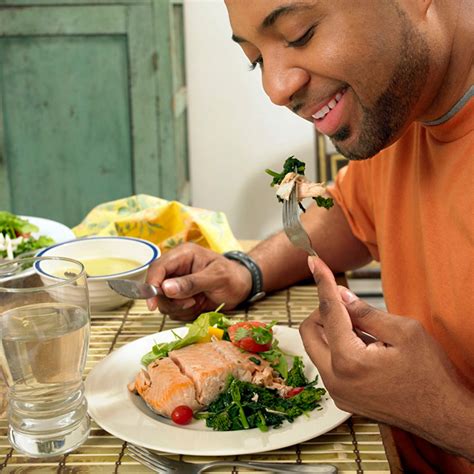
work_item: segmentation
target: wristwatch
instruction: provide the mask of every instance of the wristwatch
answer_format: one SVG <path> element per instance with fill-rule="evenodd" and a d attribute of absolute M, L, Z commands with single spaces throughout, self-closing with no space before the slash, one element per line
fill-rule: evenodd
<path fill-rule="evenodd" d="M 234 260 L 245 266 L 249 271 L 251 275 L 252 279 L 252 287 L 249 295 L 245 302 L 252 303 L 257 301 L 265 297 L 265 293 L 263 290 L 263 278 L 261 270 L 253 258 L 243 252 L 239 251 L 230 251 L 223 254 L 223 256 L 231 260 Z"/>

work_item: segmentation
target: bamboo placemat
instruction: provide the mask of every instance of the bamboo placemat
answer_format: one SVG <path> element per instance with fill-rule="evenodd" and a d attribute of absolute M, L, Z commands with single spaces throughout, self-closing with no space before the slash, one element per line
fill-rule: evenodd
<path fill-rule="evenodd" d="M 389 473 L 390 469 L 379 426 L 373 421 L 354 415 L 346 422 L 329 432 L 312 440 L 280 450 L 230 458 L 226 459 L 258 460 L 262 461 L 307 463 L 328 462 L 337 466 L 340 473 Z M 127 452 L 126 443 L 109 434 L 93 423 L 90 437 L 80 449 L 66 456 L 51 460 L 36 460 L 24 457 L 11 448 L 7 439 L 7 424 L 4 415 L 0 420 L 0 471 L 5 472 L 25 473 L 30 471 L 72 473 L 104 472 L 137 473 L 150 471 L 131 458 Z M 183 324 L 158 313 L 150 313 L 143 301 L 137 301 L 112 312 L 96 313 L 92 315 L 91 340 L 85 373 L 112 351 L 138 338 L 152 333 L 177 327 Z M 314 308 L 317 302 L 314 286 L 295 286 L 287 290 L 276 293 L 244 310 L 233 312 L 236 317 L 267 321 L 277 320 L 279 324 L 297 327 Z M 220 468 L 209 472 L 233 473 L 246 472 L 260 472 L 238 468 Z M 187 461 L 210 461 L 214 458 L 182 456 Z"/>

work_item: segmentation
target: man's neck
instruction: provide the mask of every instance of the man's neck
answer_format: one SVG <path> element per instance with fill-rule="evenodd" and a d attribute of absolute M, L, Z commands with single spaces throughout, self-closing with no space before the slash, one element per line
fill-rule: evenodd
<path fill-rule="evenodd" d="M 474 2 L 471 0 L 462 0 L 456 3 L 457 8 L 453 8 L 452 2 L 441 2 L 440 8 L 443 8 L 443 14 L 448 16 L 450 24 L 448 26 L 453 32 L 449 60 L 444 74 L 441 79 L 440 84 L 435 92 L 431 103 L 424 114 L 417 119 L 425 122 L 434 121 L 447 113 L 469 89 L 474 83 L 474 67 L 473 63 L 474 53 L 474 48 L 472 40 L 474 36 Z M 446 10 L 451 8 L 451 13 Z"/>

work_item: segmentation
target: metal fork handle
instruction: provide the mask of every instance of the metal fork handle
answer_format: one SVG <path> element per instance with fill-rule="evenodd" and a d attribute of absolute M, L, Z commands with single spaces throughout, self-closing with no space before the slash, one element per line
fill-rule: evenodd
<path fill-rule="evenodd" d="M 362 341 L 368 345 L 370 344 L 378 341 L 378 339 L 374 336 L 356 327 L 352 328 L 356 334 Z"/>
<path fill-rule="evenodd" d="M 201 473 L 216 467 L 227 467 L 234 466 L 247 468 L 252 467 L 256 468 L 262 471 L 266 471 L 278 473 L 295 472 L 303 473 L 304 472 L 318 474 L 337 474 L 337 467 L 329 464 L 300 464 L 278 463 L 240 462 L 242 461 L 216 461 L 208 464 L 195 472 Z M 130 452 L 130 456 L 154 471 L 164 473 L 178 472 L 171 468 L 156 463 L 149 458 L 145 458 L 135 453 Z"/>
<path fill-rule="evenodd" d="M 212 463 L 212 467 L 223 466 L 230 466 L 228 465 L 243 467 L 254 467 L 260 470 L 280 473 L 293 472 L 304 472 L 318 474 L 337 474 L 337 467 L 330 464 L 301 464 L 279 463 L 248 462 L 234 461 L 227 462 L 221 461 L 217 461 Z"/>
<path fill-rule="evenodd" d="M 305 472 L 319 474 L 337 474 L 337 467 L 333 465 L 324 463 L 318 464 L 303 464 L 275 463 L 235 461 L 215 461 L 205 464 L 182 463 L 188 468 L 195 468 L 196 473 L 204 472 L 210 468 L 227 466 L 251 467 L 259 468 L 258 470 L 282 473 L 289 472 Z M 156 472 L 166 473 L 179 472 L 179 462 L 169 460 L 170 464 L 147 450 L 133 445 L 128 445 L 128 451 L 130 456 Z"/>

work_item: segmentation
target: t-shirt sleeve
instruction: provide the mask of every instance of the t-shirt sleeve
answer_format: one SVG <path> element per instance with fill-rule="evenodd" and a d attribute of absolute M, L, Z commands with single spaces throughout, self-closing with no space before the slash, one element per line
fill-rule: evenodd
<path fill-rule="evenodd" d="M 373 202 L 372 187 L 370 181 L 370 159 L 362 162 L 351 162 L 340 170 L 337 175 L 334 183 L 328 186 L 328 191 L 336 201 L 342 209 L 353 233 L 360 241 L 364 243 L 375 260 L 379 260 L 379 256 L 376 232 L 374 223 Z"/>

